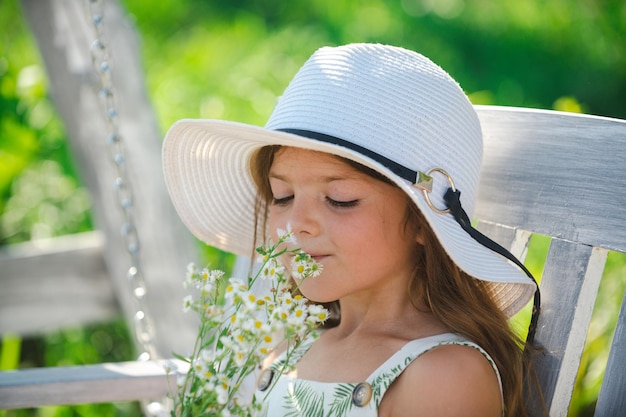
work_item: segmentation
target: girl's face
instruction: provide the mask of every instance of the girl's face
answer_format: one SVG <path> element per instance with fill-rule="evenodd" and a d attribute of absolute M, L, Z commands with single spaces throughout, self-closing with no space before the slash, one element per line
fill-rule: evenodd
<path fill-rule="evenodd" d="M 299 287 L 304 295 L 315 302 L 328 302 L 354 295 L 373 295 L 390 286 L 394 281 L 406 289 L 414 268 L 416 247 L 421 238 L 415 231 L 411 232 L 405 225 L 406 197 L 400 189 L 373 178 L 329 154 L 295 148 L 285 147 L 276 152 L 269 174 L 269 181 L 273 197 L 269 213 L 269 226 L 275 240 L 277 228 L 286 229 L 290 226 L 297 240 L 297 246 L 314 257 L 323 267 L 323 272 L 319 277 L 308 279 Z"/>

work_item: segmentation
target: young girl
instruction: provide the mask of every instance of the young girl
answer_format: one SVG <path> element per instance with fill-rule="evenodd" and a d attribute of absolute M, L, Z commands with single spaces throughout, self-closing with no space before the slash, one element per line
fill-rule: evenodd
<path fill-rule="evenodd" d="M 304 281 L 299 289 L 311 301 L 335 305 L 334 316 L 317 338 L 311 338 L 289 361 L 294 370 L 285 375 L 276 372 L 287 359 L 279 356 L 265 366 L 258 383 L 257 398 L 264 398 L 266 416 L 525 416 L 523 396 L 524 345 L 509 328 L 507 320 L 532 298 L 537 285 L 493 243 L 470 227 L 469 220 L 476 196 L 482 151 L 482 135 L 476 112 L 459 86 L 446 72 L 420 54 L 397 47 L 372 44 L 355 44 L 319 50 L 304 64 L 280 99 L 265 128 L 214 120 L 181 120 L 167 134 L 163 150 L 165 178 L 175 207 L 190 231 L 209 244 L 238 254 L 248 255 L 269 235 L 290 227 L 299 246 L 324 267 L 321 276 Z"/>

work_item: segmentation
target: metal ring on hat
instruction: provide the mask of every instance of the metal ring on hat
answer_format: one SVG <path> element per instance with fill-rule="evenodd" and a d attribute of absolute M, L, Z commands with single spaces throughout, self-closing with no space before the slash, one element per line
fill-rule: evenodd
<path fill-rule="evenodd" d="M 446 208 L 445 209 L 441 209 L 435 206 L 430 199 L 429 194 L 430 191 L 423 189 L 422 191 L 425 199 L 430 208 L 434 211 L 439 214 L 446 214 L 450 212 L 450 209 Z M 431 168 L 426 174 L 430 175 L 434 172 L 438 172 L 446 177 L 451 187 L 452 191 L 456 191 L 454 183 L 451 176 L 444 169 L 440 168 Z"/>

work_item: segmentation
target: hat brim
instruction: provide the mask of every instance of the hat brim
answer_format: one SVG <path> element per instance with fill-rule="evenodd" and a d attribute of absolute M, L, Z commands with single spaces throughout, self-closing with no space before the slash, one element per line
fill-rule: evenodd
<path fill-rule="evenodd" d="M 487 282 L 495 300 L 507 317 L 512 316 L 527 304 L 534 294 L 535 284 L 517 267 L 503 257 L 478 243 L 461 228 L 451 215 L 437 213 L 428 206 L 420 191 L 379 163 L 355 151 L 336 145 L 287 133 L 275 131 L 256 126 L 220 120 L 184 119 L 173 124 L 165 136 L 162 153 L 164 174 L 167 188 L 178 215 L 189 230 L 198 238 L 207 244 L 235 254 L 249 256 L 260 242 L 253 242 L 255 229 L 254 208 L 256 189 L 249 170 L 250 157 L 257 149 L 269 145 L 283 145 L 330 153 L 349 159 L 371 168 L 386 176 L 406 193 L 422 212 L 448 254 L 461 270 L 476 278 Z"/>

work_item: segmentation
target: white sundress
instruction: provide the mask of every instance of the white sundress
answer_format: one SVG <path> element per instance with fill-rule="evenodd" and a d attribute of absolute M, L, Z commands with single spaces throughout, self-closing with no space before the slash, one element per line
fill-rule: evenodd
<path fill-rule="evenodd" d="M 387 389 L 410 363 L 424 353 L 439 346 L 453 344 L 473 347 L 483 354 L 492 366 L 497 376 L 502 396 L 502 388 L 500 374 L 493 360 L 481 347 L 461 336 L 449 333 L 409 341 L 361 383 L 337 383 L 310 381 L 281 375 L 264 400 L 262 416 L 267 417 L 374 417 L 378 415 L 378 407 Z M 268 388 L 275 373 L 285 362 L 284 354 L 261 374 L 256 394 L 259 400 L 264 398 L 266 394 L 263 390 Z M 291 364 L 296 364 L 316 340 L 311 338 L 302 344 L 300 349 L 292 354 L 290 360 Z"/>

